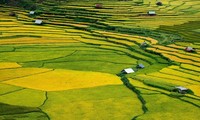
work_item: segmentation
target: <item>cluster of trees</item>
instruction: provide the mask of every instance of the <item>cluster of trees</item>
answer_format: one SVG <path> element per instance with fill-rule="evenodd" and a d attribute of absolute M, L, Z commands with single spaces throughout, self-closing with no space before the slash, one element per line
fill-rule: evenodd
<path fill-rule="evenodd" d="M 37 7 L 36 3 L 41 3 L 45 0 L 0 0 L 0 4 L 4 4 L 12 6 L 23 7 L 23 8 L 31 10 L 35 10 Z"/>

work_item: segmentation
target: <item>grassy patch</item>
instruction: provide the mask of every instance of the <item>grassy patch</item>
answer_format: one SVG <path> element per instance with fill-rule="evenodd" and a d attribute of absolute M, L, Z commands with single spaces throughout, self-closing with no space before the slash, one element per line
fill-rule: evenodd
<path fill-rule="evenodd" d="M 14 52 L 0 53 L 1 58 L 0 59 L 0 60 L 7 61 L 23 62 L 34 61 L 39 61 L 51 59 L 54 59 L 66 56 L 72 53 L 74 51 L 70 51 L 56 52 L 50 52 L 46 51 L 48 52 Z"/>
<path fill-rule="evenodd" d="M 62 119 L 109 119 L 113 120 L 116 119 L 132 119 L 133 117 L 142 113 L 141 103 L 140 102 L 137 98 L 136 94 L 128 90 L 125 86 L 121 85 L 117 85 L 113 86 L 109 86 L 97 87 L 93 88 L 76 90 L 72 90 L 57 92 L 49 92 L 48 95 L 48 100 L 44 107 L 42 109 L 49 114 L 52 119 L 58 119 L 62 116 Z"/>
<path fill-rule="evenodd" d="M 182 101 L 178 99 L 172 98 L 168 96 L 164 95 L 156 94 L 152 95 L 143 95 L 143 96 L 147 103 L 146 105 L 147 105 L 149 111 L 145 114 L 137 118 L 139 120 L 147 119 L 151 119 L 152 120 L 156 118 L 156 119 L 160 119 L 160 120 L 164 118 L 165 119 L 172 119 L 176 118 L 181 119 L 193 119 L 195 120 L 199 118 L 200 116 L 199 112 L 199 108 L 189 103 Z M 188 111 L 189 110 L 191 111 Z"/>
<path fill-rule="evenodd" d="M 28 89 L 21 89 L 21 90 L 10 92 L 9 94 L 1 95 L 0 98 L 0 102 L 13 105 L 21 106 L 34 107 L 38 107 L 43 104 L 43 102 L 45 99 L 45 93 L 41 91 L 39 91 Z"/>
<path fill-rule="evenodd" d="M 0 104 L 1 108 L 0 109 L 0 119 L 5 120 L 12 119 L 25 120 L 35 119 L 40 120 L 48 120 L 48 118 L 39 108 L 31 107 L 20 106 L 12 105 L 1 103 Z"/>
<path fill-rule="evenodd" d="M 1 82 L 0 87 L 0 95 L 3 95 L 14 91 L 22 89 L 21 87 L 18 87 L 10 85 L 2 84 Z"/>

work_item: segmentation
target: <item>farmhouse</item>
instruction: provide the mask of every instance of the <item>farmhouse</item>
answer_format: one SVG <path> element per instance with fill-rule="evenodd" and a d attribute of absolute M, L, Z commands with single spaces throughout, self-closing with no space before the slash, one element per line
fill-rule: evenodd
<path fill-rule="evenodd" d="M 185 51 L 190 52 L 195 52 L 195 49 L 189 46 L 185 48 Z"/>
<path fill-rule="evenodd" d="M 137 65 L 137 68 L 140 69 L 142 69 L 146 67 L 141 63 Z"/>
<path fill-rule="evenodd" d="M 177 92 L 182 94 L 186 94 L 188 91 L 188 89 L 184 87 L 180 86 L 175 87 L 172 91 Z"/>
<path fill-rule="evenodd" d="M 97 3 L 95 6 L 95 8 L 100 9 L 104 8 L 103 7 L 103 4 L 101 3 Z"/>
<path fill-rule="evenodd" d="M 151 10 L 146 13 L 150 16 L 155 16 L 156 14 L 156 12 L 152 10 Z"/>
<path fill-rule="evenodd" d="M 124 69 L 120 72 L 126 74 L 134 73 L 134 70 L 131 68 L 128 68 Z"/>
<path fill-rule="evenodd" d="M 30 10 L 29 15 L 34 15 L 35 13 L 35 11 L 31 11 Z"/>
<path fill-rule="evenodd" d="M 42 20 L 35 20 L 35 24 L 41 25 L 43 22 Z"/>
<path fill-rule="evenodd" d="M 142 47 L 143 48 L 148 47 L 148 43 L 145 41 L 142 43 L 141 43 L 140 47 Z"/>

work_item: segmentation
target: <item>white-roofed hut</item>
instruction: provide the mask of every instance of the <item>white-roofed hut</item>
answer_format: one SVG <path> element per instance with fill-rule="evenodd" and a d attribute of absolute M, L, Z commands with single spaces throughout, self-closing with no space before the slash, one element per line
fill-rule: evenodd
<path fill-rule="evenodd" d="M 43 24 L 43 21 L 41 20 L 35 20 L 35 24 L 39 25 Z"/>
<path fill-rule="evenodd" d="M 195 52 L 195 49 L 192 47 L 189 46 L 185 48 L 185 51 L 190 52 Z"/>
<path fill-rule="evenodd" d="M 189 89 L 186 88 L 181 86 L 177 86 L 171 91 L 175 92 L 179 92 L 178 93 L 184 94 L 188 93 Z"/>
<path fill-rule="evenodd" d="M 156 12 L 157 11 L 151 10 L 146 13 L 150 16 L 156 16 Z"/>
<path fill-rule="evenodd" d="M 128 74 L 136 72 L 131 68 L 128 68 L 124 69 L 120 72 L 126 74 Z"/>
<path fill-rule="evenodd" d="M 34 15 L 35 13 L 35 11 L 31 11 L 30 10 L 29 15 Z"/>

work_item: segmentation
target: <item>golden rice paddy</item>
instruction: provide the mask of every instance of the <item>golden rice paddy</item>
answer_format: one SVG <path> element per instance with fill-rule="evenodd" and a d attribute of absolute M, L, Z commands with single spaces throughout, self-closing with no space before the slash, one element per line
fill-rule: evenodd
<path fill-rule="evenodd" d="M 22 38 L 9 39 L 1 40 L 0 43 L 1 45 L 8 44 L 34 44 L 38 43 L 36 44 L 52 43 L 70 43 L 79 42 L 77 41 L 72 38 L 63 38 L 65 37 L 61 38 L 45 38 L 47 37 L 39 38 L 24 37 Z"/>
<path fill-rule="evenodd" d="M 21 78 L 5 81 L 4 83 L 23 87 L 28 88 L 45 91 L 56 91 L 74 89 L 87 88 L 92 87 L 109 85 L 118 84 L 122 84 L 122 83 L 119 77 L 109 74 L 105 73 L 93 72 L 88 72 L 69 70 L 58 70 L 60 69 L 52 71 L 45 73 L 39 74 Z"/>
<path fill-rule="evenodd" d="M 51 69 L 37 68 L 14 68 L 12 69 L 4 69 L 0 70 L 0 82 L 13 79 L 18 78 L 24 77 L 26 76 L 33 75 L 37 74 L 51 71 Z"/>
<path fill-rule="evenodd" d="M 190 89 L 194 92 L 195 95 L 200 96 L 200 91 L 199 93 L 200 87 L 200 85 L 190 85 L 186 87 Z"/>
<path fill-rule="evenodd" d="M 17 68 L 22 66 L 14 62 L 0 62 L 0 69 L 13 68 Z M 1 72 L 0 75 L 1 77 Z"/>

